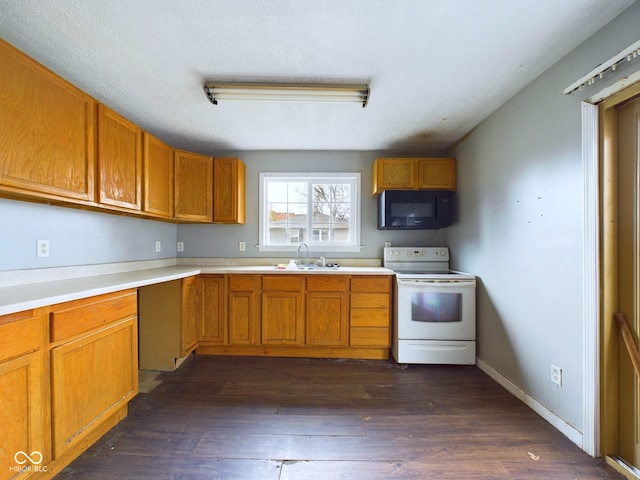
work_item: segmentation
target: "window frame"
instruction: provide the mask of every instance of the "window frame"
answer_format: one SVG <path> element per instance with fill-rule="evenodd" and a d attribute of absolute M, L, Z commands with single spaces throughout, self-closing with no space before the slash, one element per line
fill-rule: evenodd
<path fill-rule="evenodd" d="M 361 172 L 296 172 L 292 173 L 272 172 L 260 172 L 259 177 L 259 237 L 258 250 L 268 252 L 297 252 L 300 243 L 306 243 L 312 251 L 341 253 L 358 252 L 362 249 L 361 240 Z M 267 208 L 265 183 L 269 180 L 298 180 L 306 182 L 325 183 L 331 183 L 332 179 L 349 180 L 353 187 L 350 217 L 350 230 L 353 229 L 354 237 L 353 241 L 348 244 L 327 242 L 314 242 L 312 233 L 308 239 L 296 244 L 267 244 L 268 234 Z M 308 232 L 313 232 L 314 228 L 310 223 L 310 217 L 307 221 Z M 309 199 L 309 206 L 313 200 Z"/>

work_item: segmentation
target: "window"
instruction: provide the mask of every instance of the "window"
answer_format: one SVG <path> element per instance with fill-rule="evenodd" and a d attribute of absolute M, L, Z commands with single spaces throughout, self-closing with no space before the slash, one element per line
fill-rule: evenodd
<path fill-rule="evenodd" d="M 360 251 L 360 173 L 260 173 L 260 250 L 269 251 L 296 251 L 300 243 L 307 243 L 310 248 L 323 252 L 336 251 L 349 252 Z"/>

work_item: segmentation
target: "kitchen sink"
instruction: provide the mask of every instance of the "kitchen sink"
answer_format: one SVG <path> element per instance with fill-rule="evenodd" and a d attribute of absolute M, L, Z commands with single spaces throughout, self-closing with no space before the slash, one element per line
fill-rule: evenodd
<path fill-rule="evenodd" d="M 339 265 L 335 264 L 331 264 L 324 266 L 319 265 L 315 264 L 299 264 L 301 265 L 297 265 L 297 270 L 337 270 L 340 268 Z M 287 270 L 286 268 L 278 267 L 274 267 L 279 270 Z"/>

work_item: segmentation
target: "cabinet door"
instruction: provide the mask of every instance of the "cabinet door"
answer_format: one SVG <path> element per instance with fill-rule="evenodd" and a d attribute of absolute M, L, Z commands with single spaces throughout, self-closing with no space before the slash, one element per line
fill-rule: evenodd
<path fill-rule="evenodd" d="M 373 195 L 378 194 L 384 190 L 414 189 L 416 182 L 416 168 L 415 159 L 411 158 L 377 158 L 374 164 L 373 177 Z"/>
<path fill-rule="evenodd" d="M 82 441 L 92 431 L 91 427 L 100 419 L 130 400 L 138 391 L 137 349 L 137 319 L 133 318 L 107 327 L 63 344 L 51 350 L 52 395 L 52 418 L 54 458 L 58 457 L 71 447 Z"/>
<path fill-rule="evenodd" d="M 140 211 L 142 203 L 141 199 L 142 169 L 142 133 L 140 128 L 104 105 L 99 105 L 98 112 L 98 163 L 99 185 L 99 200 L 101 204 L 127 209 Z"/>
<path fill-rule="evenodd" d="M 14 479 L 26 477 L 29 472 L 21 474 L 15 456 L 17 452 L 24 452 L 33 459 L 34 463 L 26 463 L 21 466 L 45 465 L 51 460 L 48 437 L 45 433 L 46 419 L 50 411 L 46 394 L 44 362 L 43 356 L 44 334 L 44 318 L 29 311 L 0 317 L 0 479 L 10 478 Z M 21 462 L 26 458 L 18 458 Z"/>
<path fill-rule="evenodd" d="M 94 187 L 95 146 L 94 142 L 95 100 L 1 40 L 0 40 L 0 118 L 0 190 L 10 193 L 27 195 L 33 197 L 90 203 L 95 202 Z"/>
<path fill-rule="evenodd" d="M 212 222 L 213 216 L 213 163 L 211 157 L 196 154 L 184 151 L 175 150 L 174 176 L 175 174 L 174 192 L 175 199 L 174 206 L 174 215 L 176 219 L 188 222 Z"/>
<path fill-rule="evenodd" d="M 188 355 L 195 347 L 198 340 L 198 326 L 200 322 L 200 280 L 196 276 L 182 279 L 181 323 L 181 348 L 182 356 Z"/>
<path fill-rule="evenodd" d="M 201 280 L 202 282 L 202 315 L 200 339 L 205 342 L 219 344 L 224 344 L 226 319 L 225 312 L 225 304 L 226 290 L 224 277 L 208 276 L 203 276 Z"/>
<path fill-rule="evenodd" d="M 262 343 L 278 345 L 301 345 L 305 343 L 304 326 L 304 308 L 303 279 L 300 275 L 291 276 L 279 275 L 277 276 L 264 276 L 262 280 L 263 284 L 261 322 L 262 320 Z"/>
<path fill-rule="evenodd" d="M 418 160 L 418 168 L 417 189 L 429 189 L 456 190 L 456 166 L 455 159 L 451 158 L 422 158 Z"/>
<path fill-rule="evenodd" d="M 2 427 L 0 431 L 0 467 L 1 471 L 0 478 L 21 478 L 28 475 L 19 475 L 11 470 L 21 466 L 17 462 L 14 456 L 19 452 L 24 452 L 32 458 L 35 463 L 26 463 L 22 466 L 40 465 L 46 465 L 50 458 L 45 442 L 43 415 L 43 411 L 49 411 L 45 407 L 43 396 L 42 373 L 42 351 L 37 351 L 0 363 L 0 402 Z M 18 460 L 27 460 L 22 457 Z"/>
<path fill-rule="evenodd" d="M 171 218 L 173 215 L 173 202 L 174 156 L 173 149 L 148 133 L 143 133 L 143 172 L 144 176 L 143 203 L 143 212 L 157 215 L 163 218 Z"/>
<path fill-rule="evenodd" d="M 260 336 L 258 319 L 259 311 L 259 286 L 258 277 L 254 275 L 229 275 L 229 282 L 228 315 L 228 343 L 231 345 L 254 345 L 259 343 Z"/>
<path fill-rule="evenodd" d="M 238 224 L 245 224 L 245 165 L 237 158 L 214 158 L 214 165 L 213 209 L 213 219 L 214 223 Z"/>
<path fill-rule="evenodd" d="M 347 294 L 343 292 L 307 292 L 307 298 L 306 345 L 340 346 L 347 345 L 348 341 L 348 315 Z"/>

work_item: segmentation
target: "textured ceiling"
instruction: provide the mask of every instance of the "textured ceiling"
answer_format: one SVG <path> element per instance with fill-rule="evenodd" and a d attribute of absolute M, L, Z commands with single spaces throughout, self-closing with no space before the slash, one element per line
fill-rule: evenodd
<path fill-rule="evenodd" d="M 223 150 L 381 150 L 418 153 L 441 150 L 453 144 L 518 91 L 626 8 L 634 0 L 213 0 L 0 0 L 0 36 L 131 120 L 176 147 L 205 152 Z M 203 94 L 202 83 L 210 79 L 239 80 L 369 82 L 372 96 L 366 109 L 354 104 L 226 102 L 214 107 Z"/>

